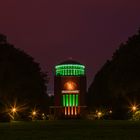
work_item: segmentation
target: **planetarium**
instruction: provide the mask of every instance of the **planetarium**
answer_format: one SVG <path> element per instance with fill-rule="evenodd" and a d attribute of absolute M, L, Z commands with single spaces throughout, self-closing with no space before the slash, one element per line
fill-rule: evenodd
<path fill-rule="evenodd" d="M 54 85 L 54 97 L 55 101 L 54 102 L 55 114 L 59 117 L 72 118 L 76 118 L 82 115 L 82 111 L 86 106 L 85 102 L 86 86 L 86 77 L 85 66 L 82 64 L 78 62 L 71 60 L 67 60 L 55 66 Z"/>

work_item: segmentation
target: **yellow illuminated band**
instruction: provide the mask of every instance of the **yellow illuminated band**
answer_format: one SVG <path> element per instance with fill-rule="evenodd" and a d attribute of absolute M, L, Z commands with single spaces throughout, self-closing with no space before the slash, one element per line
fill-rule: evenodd
<path fill-rule="evenodd" d="M 66 90 L 62 90 L 62 93 L 79 93 L 79 90 L 70 90 L 72 91 Z"/>

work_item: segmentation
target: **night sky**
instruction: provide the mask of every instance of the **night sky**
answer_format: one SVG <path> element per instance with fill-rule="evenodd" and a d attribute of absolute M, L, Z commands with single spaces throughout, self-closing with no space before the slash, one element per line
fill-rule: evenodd
<path fill-rule="evenodd" d="M 30 55 L 34 57 L 37 62 L 41 63 L 43 70 L 49 72 L 49 76 L 51 80 L 49 88 L 52 89 L 53 78 L 52 71 L 53 67 L 58 63 L 71 57 L 76 60 L 86 65 L 87 70 L 88 84 L 89 85 L 94 77 L 96 73 L 106 61 L 108 59 L 110 59 L 113 53 L 118 47 L 120 43 L 126 41 L 128 37 L 129 37 L 136 33 L 140 25 L 140 0 L 3 0 L 0 4 L 0 32 L 8 36 L 8 41 L 13 44 L 18 48 L 22 49 Z"/>

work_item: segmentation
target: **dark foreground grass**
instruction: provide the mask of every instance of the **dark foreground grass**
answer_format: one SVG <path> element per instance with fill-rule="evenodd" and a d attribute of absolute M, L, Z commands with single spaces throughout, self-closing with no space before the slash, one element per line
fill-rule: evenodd
<path fill-rule="evenodd" d="M 70 120 L 66 120 L 62 121 L 46 121 L 26 122 L 20 122 L 4 123 L 0 123 L 0 140 L 140 140 L 140 122 L 135 121 L 100 121 Z"/>

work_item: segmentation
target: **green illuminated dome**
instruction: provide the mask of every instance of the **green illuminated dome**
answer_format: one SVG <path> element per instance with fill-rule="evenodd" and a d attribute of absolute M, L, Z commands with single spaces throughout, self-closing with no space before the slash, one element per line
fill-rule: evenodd
<path fill-rule="evenodd" d="M 56 66 L 55 67 L 56 71 L 56 75 L 59 76 L 81 76 L 85 75 L 85 66 L 81 64 L 78 62 L 72 60 L 69 60 L 65 61 L 61 63 Z"/>

